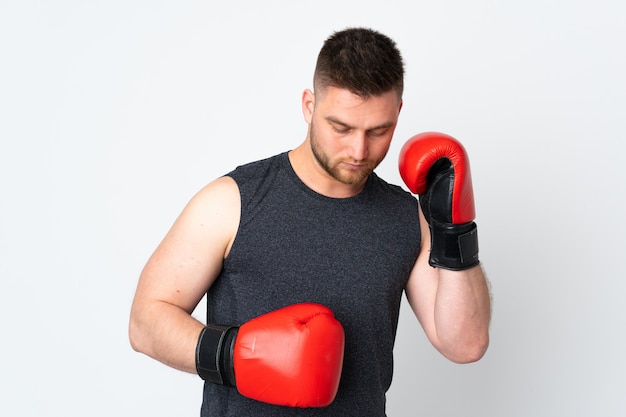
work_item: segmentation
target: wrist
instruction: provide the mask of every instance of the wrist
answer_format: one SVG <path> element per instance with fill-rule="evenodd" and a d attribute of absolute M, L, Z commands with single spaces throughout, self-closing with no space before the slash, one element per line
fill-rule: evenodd
<path fill-rule="evenodd" d="M 228 386 L 235 386 L 235 380 L 233 362 L 233 348 L 235 339 L 238 332 L 238 327 L 209 324 L 203 328 L 199 335 L 195 353 L 196 370 L 199 376 L 205 381 Z"/>
<path fill-rule="evenodd" d="M 475 222 L 471 222 L 462 224 L 449 224 L 434 222 L 429 223 L 431 235 L 431 247 L 429 261 L 430 266 L 451 270 L 466 270 L 479 264 L 478 253 L 478 247 L 477 226 Z"/>

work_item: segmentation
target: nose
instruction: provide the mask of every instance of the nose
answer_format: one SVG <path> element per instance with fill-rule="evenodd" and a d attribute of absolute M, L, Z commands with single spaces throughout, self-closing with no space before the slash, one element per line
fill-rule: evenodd
<path fill-rule="evenodd" d="M 367 158 L 369 153 L 368 146 L 367 138 L 365 132 L 356 132 L 351 139 L 351 156 L 355 160 L 359 161 L 363 160 Z"/>

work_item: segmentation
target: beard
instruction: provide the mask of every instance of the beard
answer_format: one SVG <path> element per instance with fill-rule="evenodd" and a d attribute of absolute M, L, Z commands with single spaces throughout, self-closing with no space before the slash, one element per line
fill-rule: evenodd
<path fill-rule="evenodd" d="M 332 161 L 328 155 L 323 151 L 316 139 L 313 123 L 311 123 L 310 130 L 310 143 L 312 152 L 317 162 L 324 171 L 334 179 L 344 184 L 351 185 L 355 185 L 362 184 L 374 170 L 378 164 L 370 160 L 356 161 L 352 159 L 347 159 Z M 342 162 L 357 162 L 361 163 L 365 162 L 365 166 L 358 169 L 341 169 Z"/>

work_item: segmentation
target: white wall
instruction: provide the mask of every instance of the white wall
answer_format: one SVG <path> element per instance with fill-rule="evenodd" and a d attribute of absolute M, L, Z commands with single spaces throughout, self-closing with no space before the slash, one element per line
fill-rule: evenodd
<path fill-rule="evenodd" d="M 462 366 L 451 364 L 434 352 L 405 304 L 403 308 L 396 347 L 396 376 L 388 397 L 389 416 L 625 416 L 624 263 L 625 247 L 623 141 L 626 134 L 626 70 L 624 4 L 618 1 L 376 1 L 257 2 L 159 1 L 4 1 L 0 2 L 0 334 L 0 414 L 6 416 L 198 416 L 202 383 L 196 377 L 171 370 L 129 349 L 126 332 L 130 302 L 141 267 L 189 198 L 204 184 L 239 164 L 292 148 L 305 137 L 299 105 L 301 91 L 309 86 L 316 54 L 324 39 L 333 31 L 354 25 L 371 26 L 396 38 L 407 62 L 405 105 L 393 147 L 378 173 L 399 184 L 396 163 L 399 147 L 415 132 L 440 129 L 463 140 L 471 156 L 483 264 L 493 284 L 494 308 L 491 349 L 480 363 Z"/>

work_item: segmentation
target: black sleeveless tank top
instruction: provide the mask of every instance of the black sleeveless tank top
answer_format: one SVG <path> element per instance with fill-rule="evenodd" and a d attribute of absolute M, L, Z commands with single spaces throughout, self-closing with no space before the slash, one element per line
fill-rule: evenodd
<path fill-rule="evenodd" d="M 254 317 L 290 304 L 307 301 L 320 303 L 332 309 L 344 327 L 346 338 L 344 362 L 339 390 L 333 404 L 324 408 L 301 409 L 269 405 L 243 397 L 233 388 L 205 382 L 202 409 L 202 417 L 287 416 L 336 416 L 385 417 L 385 394 L 391 384 L 393 368 L 393 349 L 402 294 L 420 247 L 420 236 L 417 201 L 412 195 L 397 186 L 388 184 L 375 174 L 370 175 L 364 190 L 356 196 L 343 199 L 330 198 L 314 192 L 299 179 L 290 165 L 287 152 L 276 156 L 239 167 L 227 175 L 237 182 L 241 198 L 241 215 L 239 228 L 231 250 L 223 265 L 223 270 L 207 294 L 207 320 L 212 323 L 240 325 Z"/>

